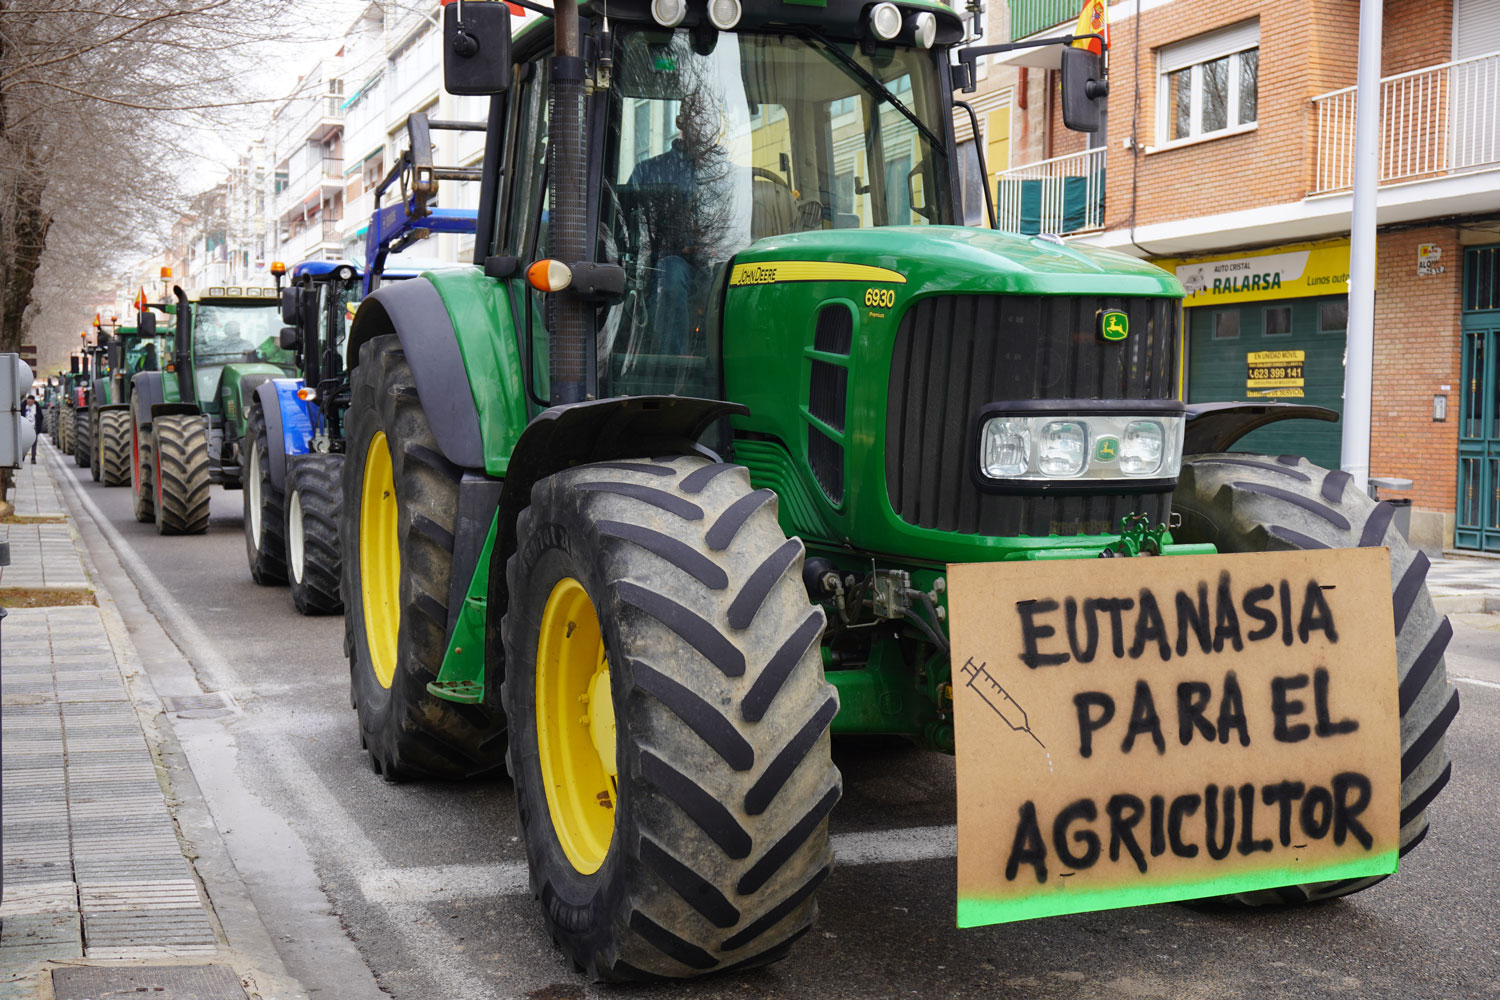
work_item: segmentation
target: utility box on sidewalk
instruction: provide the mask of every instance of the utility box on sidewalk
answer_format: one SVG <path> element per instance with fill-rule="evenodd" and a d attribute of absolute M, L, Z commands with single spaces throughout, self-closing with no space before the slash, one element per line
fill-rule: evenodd
<path fill-rule="evenodd" d="M 32 388 L 33 376 L 32 369 L 15 353 L 0 354 L 0 467 L 14 467 L 19 465 L 35 439 L 35 428 L 32 419 L 21 412 L 23 401 Z"/>

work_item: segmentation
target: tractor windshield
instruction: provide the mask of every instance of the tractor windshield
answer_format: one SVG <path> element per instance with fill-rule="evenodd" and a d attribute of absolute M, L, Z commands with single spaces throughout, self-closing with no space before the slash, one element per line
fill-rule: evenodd
<path fill-rule="evenodd" d="M 937 56 L 929 50 L 883 45 L 874 54 L 813 34 L 720 33 L 715 44 L 705 45 L 687 30 L 622 31 L 616 51 L 601 211 L 603 258 L 620 261 L 627 271 L 627 300 L 611 311 L 601 332 L 600 371 L 611 394 L 710 390 L 705 313 L 716 278 L 733 255 L 761 238 L 816 230 L 953 223 L 949 165 L 940 138 L 949 109 L 941 91 Z"/>
<path fill-rule="evenodd" d="M 280 348 L 278 335 L 281 324 L 278 306 L 273 300 L 267 299 L 240 304 L 202 303 L 194 305 L 192 343 L 195 386 L 200 400 L 215 400 L 222 366 L 243 362 L 266 362 L 286 367 L 293 364 L 293 353 Z"/>
<path fill-rule="evenodd" d="M 341 358 L 344 353 L 348 331 L 361 298 L 361 286 L 359 281 L 345 282 L 324 282 L 319 285 L 318 342 L 325 350 L 331 346 Z"/>

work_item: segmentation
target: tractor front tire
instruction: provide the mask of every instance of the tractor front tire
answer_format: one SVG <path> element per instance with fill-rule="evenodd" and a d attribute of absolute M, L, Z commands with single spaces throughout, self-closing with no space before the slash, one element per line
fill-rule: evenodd
<path fill-rule="evenodd" d="M 294 607 L 303 615 L 343 614 L 344 608 L 341 596 L 342 550 L 338 533 L 343 504 L 342 474 L 344 454 L 309 454 L 288 457 L 286 484 L 286 523 L 287 575 Z"/>
<path fill-rule="evenodd" d="M 286 556 L 284 496 L 281 490 L 277 489 L 271 475 L 268 433 L 262 409 L 257 400 L 250 408 L 246 424 L 245 440 L 249 446 L 241 450 L 241 475 L 245 545 L 251 577 L 258 585 L 277 585 L 286 583 Z"/>
<path fill-rule="evenodd" d="M 72 420 L 71 411 L 60 406 L 54 418 L 54 443 L 58 450 L 64 454 L 71 454 L 71 445 L 69 431 L 72 426 Z"/>
<path fill-rule="evenodd" d="M 1429 563 L 1424 553 L 1411 548 L 1392 523 L 1395 506 L 1374 501 L 1356 488 L 1347 472 L 1326 470 L 1296 456 L 1275 457 L 1235 453 L 1186 456 L 1173 504 L 1183 523 L 1172 533 L 1178 542 L 1213 542 L 1221 553 L 1382 546 L 1389 547 L 1401 720 L 1401 775 L 1400 854 L 1404 856 L 1426 837 L 1429 825 L 1424 811 L 1449 780 L 1451 768 L 1444 745 L 1445 732 L 1459 709 L 1459 695 L 1447 681 L 1443 654 L 1452 632 L 1446 617 L 1436 613 L 1424 582 Z M 1345 896 L 1379 883 L 1384 876 L 1297 885 L 1240 894 L 1230 898 L 1248 905 L 1298 903 Z"/>
<path fill-rule="evenodd" d="M 154 517 L 157 533 L 161 535 L 195 534 L 207 531 L 210 512 L 210 475 L 207 425 L 202 417 L 190 414 L 173 414 L 156 417 L 153 422 L 152 470 L 155 482 Z"/>
<path fill-rule="evenodd" d="M 340 534 L 352 697 L 356 705 L 362 740 L 374 769 L 391 781 L 417 777 L 465 778 L 492 770 L 504 763 L 504 719 L 492 705 L 455 703 L 432 695 L 426 685 L 436 680 L 447 646 L 448 604 L 461 470 L 446 460 L 437 443 L 397 336 L 387 334 L 364 343 L 352 384 L 352 402 L 345 421 L 348 444 Z"/>
<path fill-rule="evenodd" d="M 124 410 L 107 410 L 100 413 L 99 430 L 99 441 L 96 464 L 100 471 L 100 479 L 105 486 L 119 486 L 130 482 L 131 446 L 131 418 L 129 412 Z"/>
<path fill-rule="evenodd" d="M 841 778 L 830 757 L 829 726 L 838 708 L 838 693 L 824 680 L 819 651 L 825 613 L 810 603 L 800 575 L 805 550 L 779 527 L 775 494 L 752 488 L 745 469 L 684 457 L 583 465 L 538 481 L 516 527 L 520 548 L 506 566 L 509 603 L 501 626 L 504 648 L 503 702 L 510 725 L 510 764 L 533 889 L 552 939 L 595 980 L 618 981 L 683 978 L 777 961 L 815 921 L 815 891 L 832 868 L 826 820 L 841 793 Z"/>
<path fill-rule="evenodd" d="M 139 523 L 154 524 L 155 487 L 154 466 L 152 455 L 152 434 L 137 425 L 132 431 L 135 454 L 131 470 L 132 506 L 134 517 Z"/>
<path fill-rule="evenodd" d="M 91 440 L 89 416 L 87 410 L 79 410 L 74 412 L 73 421 L 73 431 L 71 437 L 72 453 L 77 466 L 83 468 L 91 468 Z"/>

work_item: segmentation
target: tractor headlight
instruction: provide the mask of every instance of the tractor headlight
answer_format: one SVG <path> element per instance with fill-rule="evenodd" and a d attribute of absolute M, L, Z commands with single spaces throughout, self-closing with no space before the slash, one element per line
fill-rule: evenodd
<path fill-rule="evenodd" d="M 722 31 L 727 31 L 733 29 L 739 21 L 742 15 L 742 5 L 740 0 L 709 0 L 707 8 L 708 19 L 712 25 Z"/>
<path fill-rule="evenodd" d="M 650 8 L 653 19 L 663 27 L 672 28 L 681 23 L 687 12 L 686 0 L 652 0 Z"/>
<path fill-rule="evenodd" d="M 1180 402 L 1128 400 L 1079 403 L 1071 407 L 1063 403 L 1040 405 L 1036 403 L 992 404 L 981 415 L 979 425 L 979 471 L 981 480 L 998 487 L 1008 482 L 1024 486 L 1053 488 L 1070 482 L 1079 488 L 1097 487 L 1100 481 L 1154 481 L 1174 479 L 1180 472 L 1185 419 Z"/>
<path fill-rule="evenodd" d="M 1038 443 L 1037 466 L 1042 474 L 1049 477 L 1067 478 L 1078 475 L 1084 469 L 1089 433 L 1083 423 L 1075 420 L 1062 421 L 1052 421 L 1043 426 Z"/>
<path fill-rule="evenodd" d="M 1119 461 L 1121 471 L 1127 475 L 1146 476 L 1157 474 L 1165 454 L 1166 434 L 1164 425 L 1158 420 L 1133 420 L 1126 426 L 1121 438 Z"/>
<path fill-rule="evenodd" d="M 981 463 L 984 474 L 992 478 L 1009 478 L 1024 475 L 1029 467 L 1031 434 L 1028 421 L 1024 419 L 1002 419 L 989 420 L 984 427 Z"/>
<path fill-rule="evenodd" d="M 874 36 L 881 41 L 889 41 L 895 38 L 900 33 L 903 22 L 901 11 L 893 2 L 882 2 L 875 5 L 870 12 L 870 27 Z"/>

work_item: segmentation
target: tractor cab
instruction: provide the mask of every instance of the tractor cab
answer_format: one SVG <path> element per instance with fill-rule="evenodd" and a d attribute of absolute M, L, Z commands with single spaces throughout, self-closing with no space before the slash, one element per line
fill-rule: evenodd
<path fill-rule="evenodd" d="M 271 288 L 214 286 L 189 296 L 190 348 L 194 395 L 206 413 L 223 417 L 236 425 L 243 419 L 238 407 L 238 379 L 252 372 L 280 373 L 293 369 L 293 354 L 279 346 L 276 292 Z"/>

